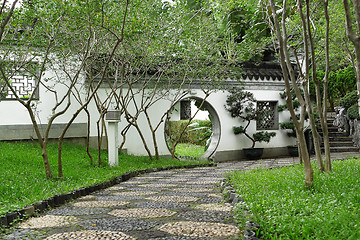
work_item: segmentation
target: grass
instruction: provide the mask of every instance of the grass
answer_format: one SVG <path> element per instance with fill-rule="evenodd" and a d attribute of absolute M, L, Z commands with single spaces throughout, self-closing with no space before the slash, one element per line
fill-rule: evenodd
<path fill-rule="evenodd" d="M 184 156 L 196 158 L 200 158 L 205 152 L 205 147 L 203 146 L 193 144 L 189 143 L 180 143 L 176 145 L 175 156 Z"/>
<path fill-rule="evenodd" d="M 314 189 L 306 189 L 304 186 L 304 179 L 303 166 L 286 167 L 277 169 L 267 170 L 239 171 L 232 173 L 229 177 L 237 192 L 242 195 L 248 209 L 252 212 L 253 216 L 249 217 L 244 217 L 240 206 L 237 212 L 237 219 L 242 226 L 248 218 L 260 225 L 260 239 L 360 239 L 360 160 L 356 159 L 350 159 L 345 161 L 339 161 L 333 162 L 333 173 L 325 174 L 315 170 L 314 175 Z"/>
<path fill-rule="evenodd" d="M 119 154 L 119 167 L 109 167 L 107 163 L 107 151 L 102 152 L 103 160 L 103 165 L 100 167 L 94 167 L 90 165 L 90 161 L 85 151 L 84 147 L 66 143 L 63 146 L 63 166 L 64 180 L 55 179 L 47 180 L 45 174 L 44 165 L 42 161 L 41 152 L 40 148 L 37 144 L 25 142 L 10 143 L 6 142 L 0 142 L 0 216 L 7 212 L 20 209 L 25 206 L 58 194 L 66 193 L 79 188 L 88 186 L 108 180 L 125 173 L 137 170 L 151 168 L 171 166 L 182 166 L 197 163 L 199 161 L 180 161 L 175 159 L 163 158 L 156 160 L 151 160 L 147 157 L 142 157 Z M 57 176 L 57 144 L 50 144 L 48 149 L 51 167 L 54 176 Z M 91 150 L 92 155 L 96 160 L 97 151 Z M 206 163 L 204 161 L 199 163 Z"/>

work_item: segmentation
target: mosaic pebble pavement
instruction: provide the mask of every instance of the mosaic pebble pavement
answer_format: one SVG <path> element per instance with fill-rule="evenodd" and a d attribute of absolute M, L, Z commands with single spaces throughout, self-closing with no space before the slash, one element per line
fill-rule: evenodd
<path fill-rule="evenodd" d="M 259 162 L 253 161 L 245 161 L 233 163 L 221 163 L 216 167 L 211 167 L 165 171 L 146 174 L 136 177 L 107 189 L 95 192 L 88 196 L 75 200 L 57 208 L 48 211 L 40 216 L 31 218 L 21 223 L 8 234 L 0 237 L 7 240 L 21 239 L 28 240 L 44 239 L 49 240 L 65 239 L 84 240 L 102 239 L 111 240 L 115 239 L 182 240 L 210 240 L 242 239 L 242 232 L 236 226 L 232 218 L 232 205 L 224 203 L 217 184 L 223 178 L 226 172 L 236 169 L 246 170 L 259 167 Z M 261 167 L 273 167 L 285 164 L 274 159 L 262 161 Z M 289 160 L 286 164 L 292 164 L 294 160 Z"/>

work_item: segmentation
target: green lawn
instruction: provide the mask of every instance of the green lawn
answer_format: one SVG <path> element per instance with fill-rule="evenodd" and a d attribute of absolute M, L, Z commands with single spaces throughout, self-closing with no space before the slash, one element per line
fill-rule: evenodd
<path fill-rule="evenodd" d="M 90 161 L 87 155 L 84 147 L 71 144 L 64 143 L 63 148 L 63 165 L 64 179 L 60 180 L 56 179 L 48 180 L 46 178 L 39 145 L 35 143 L 20 142 L 14 143 L 0 142 L 0 215 L 9 211 L 13 211 L 21 208 L 26 205 L 34 203 L 60 193 L 65 193 L 83 187 L 88 186 L 111 179 L 124 173 L 136 170 L 159 167 L 174 166 L 180 166 L 198 163 L 198 161 L 180 161 L 175 159 L 163 158 L 156 160 L 151 160 L 147 157 L 138 157 L 121 154 L 119 156 L 119 166 L 110 168 L 107 163 L 107 154 L 105 150 L 102 154 L 103 158 L 103 166 L 99 167 L 90 166 Z M 48 148 L 51 167 L 54 176 L 57 176 L 57 144 L 50 144 Z M 91 150 L 92 154 L 96 162 L 97 151 Z M 205 163 L 205 160 L 200 163 Z"/>
<path fill-rule="evenodd" d="M 178 143 L 176 147 L 175 156 L 184 156 L 189 157 L 200 158 L 205 152 L 205 147 L 203 146 L 193 144 L 189 143 Z"/>
<path fill-rule="evenodd" d="M 356 239 L 360 239 L 360 159 L 349 159 L 351 160 L 333 162 L 333 172 L 329 174 L 324 174 L 315 170 L 314 177 L 314 189 L 306 189 L 304 186 L 304 179 L 303 166 L 287 167 L 269 170 L 238 171 L 233 173 L 229 177 L 238 194 L 242 195 L 249 209 L 254 215 L 249 219 L 261 225 L 260 235 L 260 239 Z M 236 214 L 240 225 L 244 224 L 241 208 L 240 206 Z"/>

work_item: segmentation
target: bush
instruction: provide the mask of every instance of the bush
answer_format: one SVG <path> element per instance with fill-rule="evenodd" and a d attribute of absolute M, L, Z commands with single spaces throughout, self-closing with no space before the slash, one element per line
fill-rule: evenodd
<path fill-rule="evenodd" d="M 353 105 L 347 109 L 347 116 L 351 119 L 360 119 L 358 107 L 358 104 L 355 104 Z"/>
<path fill-rule="evenodd" d="M 270 132 L 260 131 L 262 132 L 257 132 L 253 134 L 253 137 L 255 141 L 260 142 L 264 142 L 269 143 L 272 137 L 276 136 L 276 133 L 274 132 Z"/>
<path fill-rule="evenodd" d="M 350 92 L 346 94 L 343 98 L 341 98 L 339 102 L 339 106 L 343 107 L 347 109 L 348 109 L 352 106 L 358 102 L 358 95 L 356 90 L 351 92 Z"/>
<path fill-rule="evenodd" d="M 180 137 L 179 143 L 189 143 L 196 144 L 203 138 L 201 137 L 207 130 L 205 129 L 201 129 L 193 131 L 188 131 L 197 127 L 194 127 L 188 126 L 186 130 L 180 138 L 181 133 L 188 123 L 188 120 L 181 120 L 179 121 L 170 121 L 168 126 L 171 130 L 171 139 L 174 141 L 178 139 Z M 212 128 L 212 122 L 209 120 L 194 120 L 189 124 L 195 123 L 199 123 L 199 125 L 208 127 Z M 202 141 L 200 145 L 204 146 L 206 145 L 206 141 Z M 168 129 L 166 133 L 169 133 Z"/>

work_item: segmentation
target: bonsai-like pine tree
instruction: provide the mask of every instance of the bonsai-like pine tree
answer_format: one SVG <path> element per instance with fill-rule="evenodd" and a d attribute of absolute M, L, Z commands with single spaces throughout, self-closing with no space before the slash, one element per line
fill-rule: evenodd
<path fill-rule="evenodd" d="M 253 134 L 252 136 L 247 133 L 248 128 L 252 120 L 261 121 L 266 114 L 266 113 L 258 110 L 255 105 L 256 101 L 252 93 L 239 88 L 234 88 L 230 90 L 229 89 L 230 95 L 227 97 L 225 109 L 230 113 L 233 118 L 238 118 L 242 120 L 245 124 L 245 126 L 234 126 L 233 129 L 234 134 L 244 134 L 248 139 L 252 141 L 252 145 L 251 148 L 254 148 L 256 142 L 268 142 L 277 134 L 274 132 L 260 131 Z"/>

